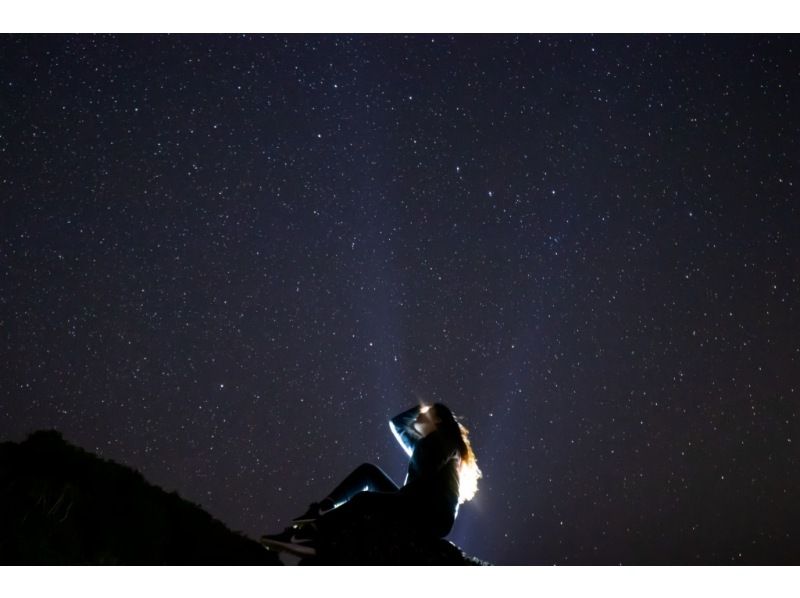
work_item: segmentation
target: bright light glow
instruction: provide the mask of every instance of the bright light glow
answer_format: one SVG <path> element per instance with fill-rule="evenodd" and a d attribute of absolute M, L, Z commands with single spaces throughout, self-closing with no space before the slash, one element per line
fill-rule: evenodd
<path fill-rule="evenodd" d="M 469 501 L 475 496 L 478 488 L 478 480 L 482 477 L 482 473 L 475 462 L 469 463 L 461 461 L 459 468 L 459 504 Z"/>

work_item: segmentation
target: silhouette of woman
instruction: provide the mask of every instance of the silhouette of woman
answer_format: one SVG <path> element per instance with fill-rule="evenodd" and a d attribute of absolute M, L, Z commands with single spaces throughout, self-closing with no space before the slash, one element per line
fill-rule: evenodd
<path fill-rule="evenodd" d="M 292 521 L 293 525 L 280 534 L 261 536 L 262 543 L 269 548 L 302 556 L 316 555 L 314 540 L 318 531 L 335 528 L 337 524 L 358 514 L 381 513 L 423 535 L 434 537 L 444 537 L 450 532 L 460 505 L 474 496 L 481 473 L 469 441 L 467 429 L 457 421 L 450 409 L 440 402 L 430 406 L 422 405 L 416 406 L 392 418 L 390 428 L 410 458 L 407 476 L 403 486 L 399 487 L 377 466 L 365 462 L 352 472 L 321 501 L 312 503 L 306 512 Z"/>

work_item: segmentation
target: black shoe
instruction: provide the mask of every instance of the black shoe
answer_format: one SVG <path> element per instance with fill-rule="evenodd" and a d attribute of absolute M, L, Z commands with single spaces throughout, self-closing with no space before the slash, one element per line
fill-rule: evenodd
<path fill-rule="evenodd" d="M 292 526 L 279 534 L 261 536 L 261 542 L 267 549 L 278 552 L 285 551 L 298 556 L 316 556 L 316 550 L 313 545 L 315 529 L 311 526 L 300 528 L 296 526 Z"/>
<path fill-rule="evenodd" d="M 295 525 L 300 525 L 312 522 L 334 509 L 335 507 L 330 500 L 324 500 L 320 503 L 312 502 L 307 511 L 302 515 L 293 519 L 292 522 Z"/>

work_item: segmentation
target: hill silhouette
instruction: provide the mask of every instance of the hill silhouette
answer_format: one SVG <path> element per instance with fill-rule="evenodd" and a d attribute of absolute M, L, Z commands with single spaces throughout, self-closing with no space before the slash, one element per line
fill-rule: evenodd
<path fill-rule="evenodd" d="M 253 540 L 232 531 L 195 504 L 150 484 L 136 470 L 98 457 L 66 442 L 58 431 L 41 431 L 31 434 L 23 443 L 0 442 L 0 564 L 104 564 L 125 565 L 166 564 L 175 565 L 194 564 L 265 565 L 280 564 L 278 558 Z"/>
<path fill-rule="evenodd" d="M 197 505 L 147 482 L 140 473 L 128 467 L 96 456 L 65 441 L 59 431 L 36 431 L 21 443 L 0 442 L 0 565 L 74 565 L 85 564 L 134 565 L 280 565 L 278 554 L 266 550 L 257 542 L 228 528 Z M 356 515 L 332 533 L 318 539 L 318 556 L 301 560 L 299 564 L 398 565 L 474 565 L 487 564 L 464 554 L 455 544 L 443 539 L 420 538 L 386 519 L 375 521 Z"/>

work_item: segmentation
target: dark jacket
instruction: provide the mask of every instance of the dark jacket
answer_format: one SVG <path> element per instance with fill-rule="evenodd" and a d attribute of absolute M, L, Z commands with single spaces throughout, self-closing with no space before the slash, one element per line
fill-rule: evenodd
<path fill-rule="evenodd" d="M 457 447 L 439 431 L 435 431 L 422 438 L 413 425 L 420 412 L 420 406 L 416 406 L 392 418 L 390 422 L 391 429 L 402 446 L 410 456 L 408 471 L 405 483 L 399 492 L 416 500 L 419 504 L 419 508 L 449 530 L 457 514 L 459 491 L 458 470 L 459 460 Z"/>

